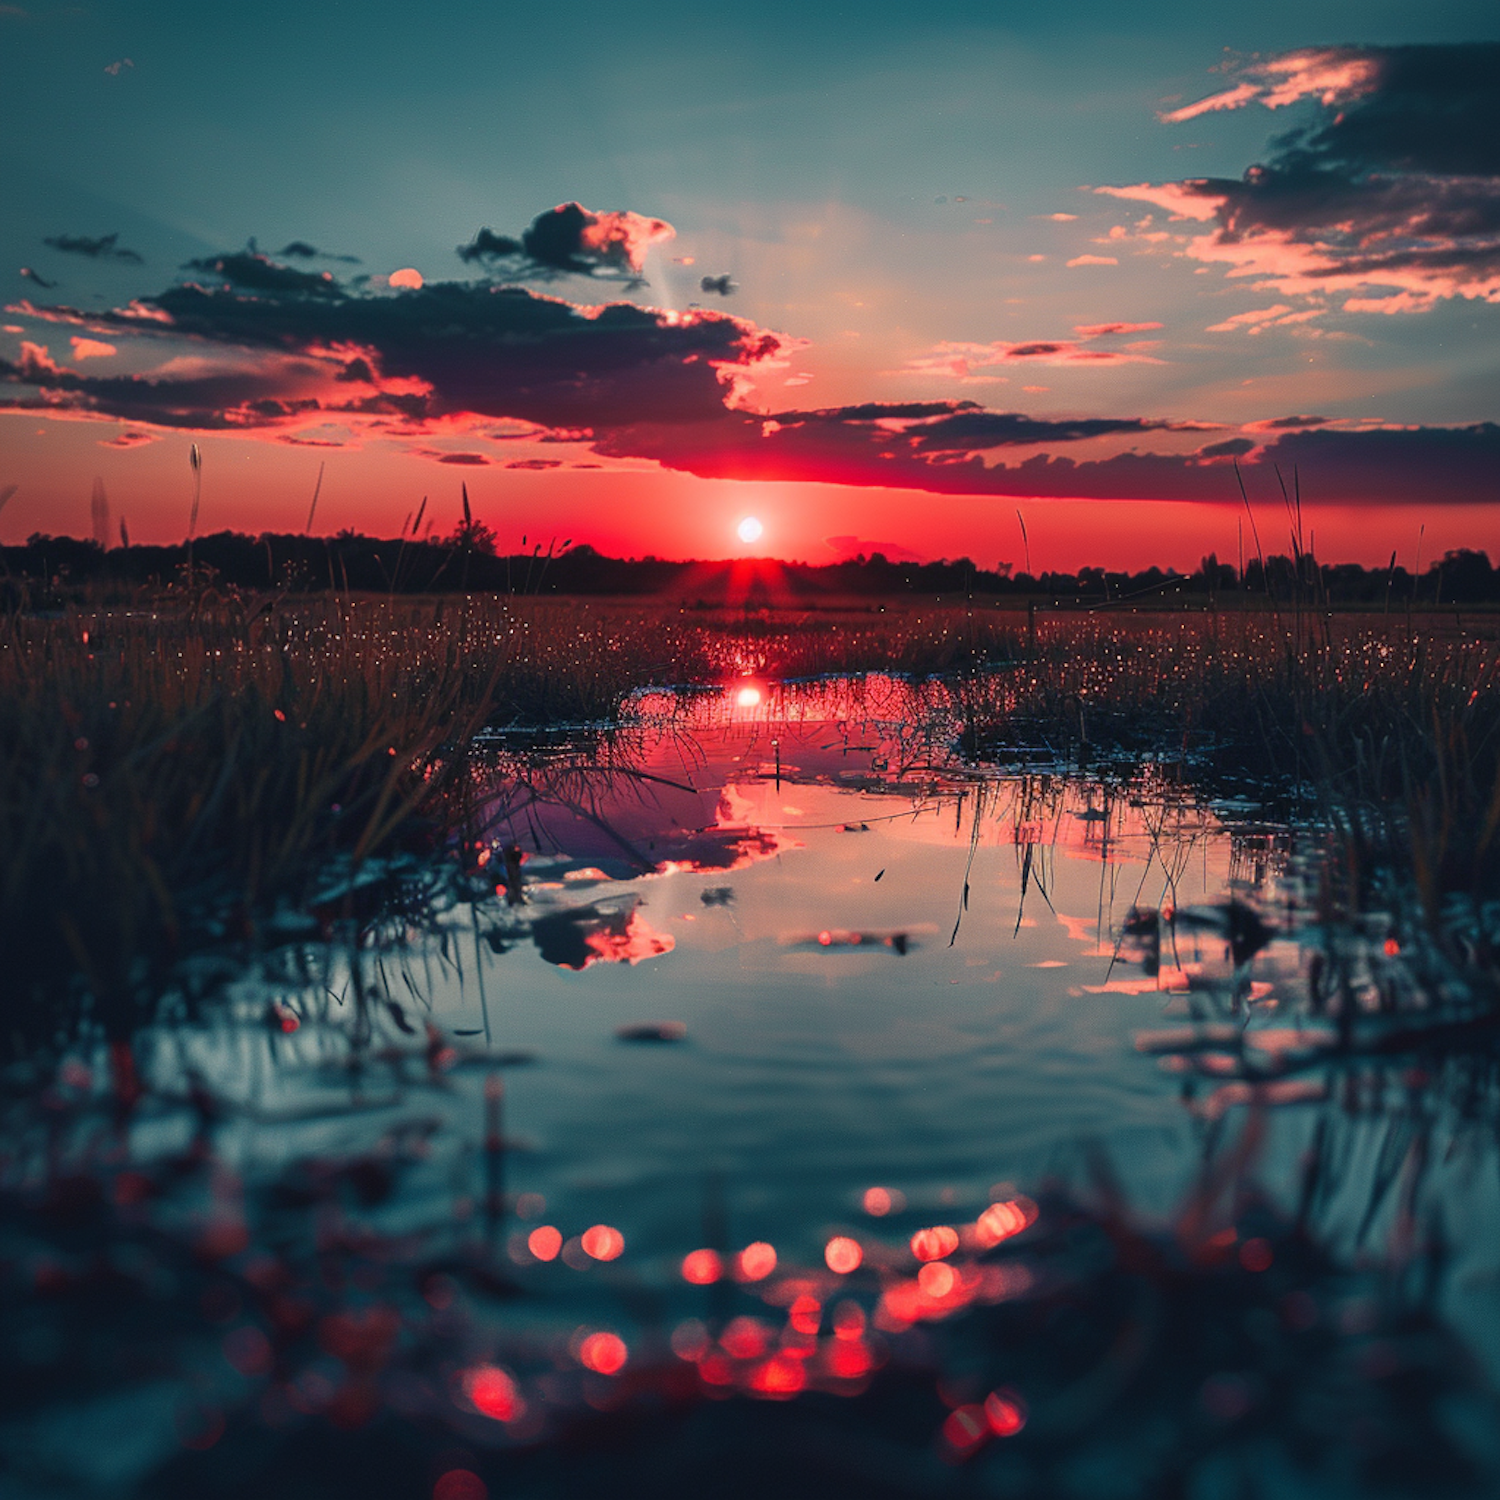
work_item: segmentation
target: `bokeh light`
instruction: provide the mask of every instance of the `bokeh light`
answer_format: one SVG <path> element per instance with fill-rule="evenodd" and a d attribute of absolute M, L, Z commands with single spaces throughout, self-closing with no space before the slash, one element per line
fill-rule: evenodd
<path fill-rule="evenodd" d="M 695 1285 L 711 1285 L 723 1277 L 723 1262 L 719 1252 L 705 1248 L 692 1251 L 682 1260 L 681 1271 L 684 1280 Z"/>
<path fill-rule="evenodd" d="M 524 1409 L 513 1380 L 507 1372 L 497 1366 L 483 1366 L 468 1372 L 464 1379 L 465 1392 L 474 1408 L 486 1417 L 503 1422 L 513 1421 Z"/>
<path fill-rule="evenodd" d="M 825 1250 L 825 1261 L 829 1268 L 837 1274 L 846 1275 L 859 1268 L 863 1260 L 863 1250 L 857 1241 L 845 1236 L 835 1236 L 828 1241 Z"/>
<path fill-rule="evenodd" d="M 758 1365 L 751 1375 L 750 1388 L 758 1394 L 776 1399 L 788 1399 L 800 1392 L 806 1386 L 807 1374 L 803 1361 L 789 1354 L 778 1354 Z"/>
<path fill-rule="evenodd" d="M 959 1407 L 950 1413 L 942 1428 L 942 1436 L 946 1443 L 960 1454 L 968 1454 L 977 1448 L 989 1435 L 989 1426 L 982 1406 L 970 1404 Z"/>
<path fill-rule="evenodd" d="M 488 1488 L 477 1474 L 467 1469 L 452 1469 L 441 1475 L 434 1485 L 433 1500 L 488 1500 Z"/>
<path fill-rule="evenodd" d="M 766 1242 L 753 1242 L 744 1249 L 737 1258 L 736 1275 L 740 1281 L 749 1282 L 763 1280 L 775 1270 L 777 1262 L 777 1253 L 774 1247 Z"/>
<path fill-rule="evenodd" d="M 914 1256 L 921 1261 L 935 1261 L 952 1254 L 959 1246 L 960 1239 L 956 1230 L 950 1226 L 936 1226 L 917 1231 L 911 1238 L 910 1247 Z"/>
<path fill-rule="evenodd" d="M 975 1226 L 975 1237 L 981 1249 L 987 1249 L 1020 1232 L 1034 1222 L 1037 1215 L 1036 1205 L 1028 1199 L 1017 1198 L 994 1203 L 979 1216 Z"/>
<path fill-rule="evenodd" d="M 797 1333 L 808 1336 L 814 1336 L 818 1333 L 821 1321 L 821 1305 L 816 1297 L 805 1293 L 794 1298 L 790 1308 L 788 1319 L 790 1327 Z"/>
<path fill-rule="evenodd" d="M 764 1355 L 771 1343 L 771 1331 L 761 1320 L 750 1316 L 740 1316 L 731 1320 L 724 1329 L 719 1341 L 721 1346 L 732 1358 L 740 1360 L 753 1360 Z"/>
<path fill-rule="evenodd" d="M 611 1332 L 596 1332 L 586 1337 L 579 1347 L 579 1360 L 587 1368 L 602 1375 L 614 1375 L 625 1365 L 628 1355 L 627 1345 L 619 1336 Z"/>
<path fill-rule="evenodd" d="M 615 1260 L 622 1254 L 625 1246 L 624 1238 L 620 1231 L 610 1225 L 598 1224 L 586 1230 L 581 1237 L 581 1245 L 586 1254 L 596 1260 L 606 1262 Z"/>
<path fill-rule="evenodd" d="M 954 1269 L 944 1262 L 935 1261 L 923 1265 L 919 1271 L 917 1280 L 922 1293 L 926 1296 L 939 1299 L 947 1297 L 952 1291 L 957 1278 Z"/>
<path fill-rule="evenodd" d="M 531 1254 L 540 1261 L 549 1262 L 555 1259 L 562 1248 L 563 1238 L 559 1230 L 552 1225 L 543 1225 L 532 1231 L 527 1237 L 527 1246 Z"/>
<path fill-rule="evenodd" d="M 1021 1431 L 1027 1420 L 1025 1405 L 1014 1392 L 1007 1390 L 996 1390 L 986 1397 L 984 1404 L 984 1412 L 987 1423 L 992 1433 L 999 1437 L 1010 1437 Z"/>

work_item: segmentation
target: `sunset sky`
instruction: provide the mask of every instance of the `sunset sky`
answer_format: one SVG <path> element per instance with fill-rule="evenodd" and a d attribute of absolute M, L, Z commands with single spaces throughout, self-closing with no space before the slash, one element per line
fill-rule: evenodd
<path fill-rule="evenodd" d="M 396 535 L 424 498 L 438 535 L 459 519 L 461 481 L 505 547 L 569 537 L 618 555 L 832 559 L 858 552 L 1024 564 L 1020 510 L 1034 567 L 1178 565 L 1253 549 L 1232 463 L 1238 459 L 1267 551 L 1287 547 L 1275 466 L 1298 479 L 1321 557 L 1375 563 L 1473 545 L 1500 557 L 1500 35 L 1493 7 L 1464 0 L 1277 0 L 1257 6 L 909 3 L 521 7 L 263 4 L 252 12 L 167 1 L 152 5 L 0 3 L 0 79 L 10 119 L 0 151 L 0 495 L 0 542 L 39 531 L 89 536 L 95 479 L 134 541 L 180 540 L 192 503 L 191 444 L 203 453 L 199 530 L 301 531 L 322 472 L 314 530 Z M 736 534 L 748 515 L 764 524 L 753 544 Z"/>

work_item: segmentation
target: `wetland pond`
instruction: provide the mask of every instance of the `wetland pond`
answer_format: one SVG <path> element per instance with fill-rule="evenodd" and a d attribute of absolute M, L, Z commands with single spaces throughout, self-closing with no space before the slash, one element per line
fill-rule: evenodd
<path fill-rule="evenodd" d="M 637 695 L 615 729 L 490 734 L 451 835 L 464 868 L 440 896 L 395 903 L 353 944 L 291 943 L 212 1005 L 158 1024 L 121 1053 L 76 1051 L 41 1094 L 10 1102 L 4 1173 L 6 1492 L 17 1496 L 504 1495 L 1335 1495 L 1493 1492 L 1499 1204 L 1490 1048 L 1406 1046 L 1390 1017 L 1420 1005 L 1391 913 L 1335 925 L 1326 908 L 1326 839 L 1245 797 L 1210 796 L 1179 760 L 1084 764 L 1048 743 L 1016 744 L 1000 763 L 965 762 L 942 685 L 871 680 Z"/>

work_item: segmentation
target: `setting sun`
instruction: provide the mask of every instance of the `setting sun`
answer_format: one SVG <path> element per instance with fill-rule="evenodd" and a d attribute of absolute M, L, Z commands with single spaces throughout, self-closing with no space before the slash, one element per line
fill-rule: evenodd
<path fill-rule="evenodd" d="M 742 543 L 751 544 L 759 540 L 763 534 L 764 528 L 762 523 L 758 518 L 751 516 L 741 520 L 737 527 L 737 534 Z"/>

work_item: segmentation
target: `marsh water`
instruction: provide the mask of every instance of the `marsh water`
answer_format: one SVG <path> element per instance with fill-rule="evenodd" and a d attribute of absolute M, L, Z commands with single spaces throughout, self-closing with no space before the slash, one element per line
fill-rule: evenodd
<path fill-rule="evenodd" d="M 137 1039 L 138 1104 L 111 1107 L 107 1055 L 81 1050 L 66 1061 L 44 1105 L 12 1119 L 10 1189 L 93 1175 L 124 1226 L 113 1245 L 8 1229 L 9 1262 L 40 1288 L 104 1262 L 176 1312 L 136 1369 L 137 1331 L 111 1332 L 97 1302 L 88 1337 L 119 1350 L 54 1398 L 14 1404 L 0 1441 L 17 1495 L 188 1493 L 175 1466 L 322 1421 L 354 1432 L 390 1412 L 453 1429 L 445 1453 L 389 1492 L 483 1494 L 490 1451 L 543 1451 L 583 1413 L 627 1409 L 626 1388 L 780 1401 L 861 1400 L 880 1370 L 925 1370 L 932 1403 L 922 1461 L 891 1493 L 938 1493 L 967 1473 L 982 1493 L 1150 1493 L 1150 1463 L 1101 1491 L 1097 1466 L 1039 1470 L 997 1455 L 1032 1412 L 1045 1434 L 1049 1381 L 1014 1347 L 1010 1383 L 992 1388 L 931 1337 L 1049 1284 L 1027 1238 L 1086 1201 L 1256 1286 L 1290 1237 L 1316 1240 L 1332 1288 L 1286 1282 L 1269 1305 L 1381 1346 L 1392 1287 L 1441 1259 L 1442 1278 L 1417 1299 L 1454 1343 L 1442 1361 L 1473 1360 L 1438 1427 L 1471 1431 L 1499 1349 L 1493 1094 L 1483 1065 L 1373 1052 L 1351 1064 L 1318 992 L 1332 940 L 1318 913 L 1323 851 L 1317 821 L 1195 785 L 1191 766 L 1166 758 L 1092 765 L 1064 745 L 1017 745 L 1000 764 L 964 761 L 943 687 L 883 679 L 777 686 L 745 677 L 711 693 L 638 695 L 617 727 L 490 734 L 451 832 L 464 875 L 435 902 L 390 916 L 351 944 L 304 944 L 247 975 L 216 1003 Z M 1240 1355 L 1187 1376 L 1192 1419 L 1222 1432 L 1271 1398 Z M 33 1308 L 8 1336 L 13 1382 L 66 1361 L 78 1329 Z M 1353 966 L 1372 996 L 1399 985 L 1402 953 L 1368 913 Z M 1382 1485 L 1357 1463 L 1334 1476 L 1352 1494 Z M 1305 1492 L 1272 1462 L 1264 1493 Z M 556 1473 L 525 1493 L 574 1493 Z M 1236 1493 L 1212 1473 L 1192 1493 Z"/>

